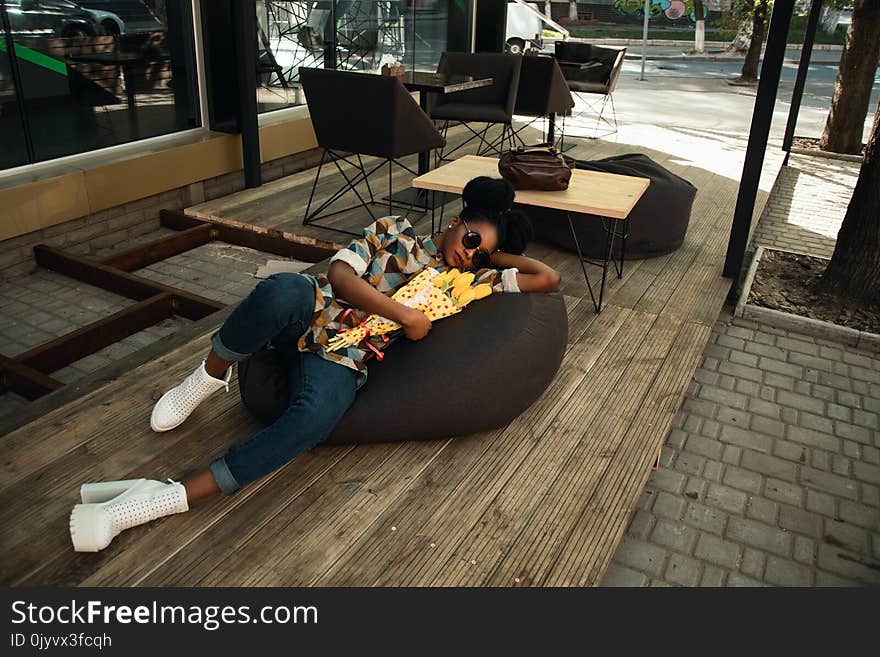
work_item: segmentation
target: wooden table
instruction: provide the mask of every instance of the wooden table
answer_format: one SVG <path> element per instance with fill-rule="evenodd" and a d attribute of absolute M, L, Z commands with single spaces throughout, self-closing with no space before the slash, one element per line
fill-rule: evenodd
<path fill-rule="evenodd" d="M 622 277 L 628 229 L 628 216 L 649 185 L 650 179 L 593 171 L 574 169 L 567 190 L 551 192 L 528 190 L 517 190 L 515 197 L 516 203 L 560 210 L 566 213 L 581 264 L 585 280 L 597 313 L 601 312 L 608 262 L 612 260 L 619 277 Z M 460 194 L 467 182 L 478 176 L 500 177 L 497 158 L 468 155 L 414 179 L 413 184 L 414 188 L 450 193 Z M 572 213 L 598 215 L 602 220 L 606 235 L 606 244 L 603 252 L 601 285 L 597 302 L 584 263 L 600 264 L 586 259 L 582 255 L 572 219 Z M 621 239 L 621 254 L 619 268 L 612 258 L 614 241 L 617 237 Z M 432 213 L 432 232 L 434 228 L 434 218 Z"/>
<path fill-rule="evenodd" d="M 470 76 L 414 71 L 410 71 L 399 76 L 406 90 L 419 92 L 419 105 L 427 116 L 428 108 L 427 102 L 429 93 L 448 94 L 493 85 L 493 78 L 484 78 L 476 79 Z M 409 188 L 390 196 L 392 200 L 411 206 L 417 206 L 427 209 L 434 209 L 432 196 L 421 190 Z M 419 152 L 418 159 L 418 174 L 423 175 L 429 171 L 430 163 L 430 151 Z"/>

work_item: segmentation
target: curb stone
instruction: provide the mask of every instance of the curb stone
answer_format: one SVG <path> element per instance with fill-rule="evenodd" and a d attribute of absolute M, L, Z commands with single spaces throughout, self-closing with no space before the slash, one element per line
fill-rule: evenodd
<path fill-rule="evenodd" d="M 863 161 L 863 157 L 859 155 L 836 153 L 824 151 L 797 148 L 792 147 L 789 152 L 793 154 L 797 154 L 828 159 L 840 160 L 857 163 L 861 163 Z"/>

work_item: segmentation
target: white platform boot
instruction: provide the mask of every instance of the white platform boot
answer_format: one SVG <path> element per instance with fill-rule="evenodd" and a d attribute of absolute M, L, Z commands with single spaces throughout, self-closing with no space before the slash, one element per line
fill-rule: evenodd
<path fill-rule="evenodd" d="M 97 552 L 107 547 L 114 538 L 124 530 L 165 516 L 188 511 L 186 491 L 182 484 L 174 482 L 166 483 L 154 480 L 139 479 L 122 481 L 85 484 L 80 489 L 83 504 L 76 505 L 71 512 L 69 523 L 71 538 L 76 552 Z"/>
<path fill-rule="evenodd" d="M 171 430 L 182 424 L 201 402 L 213 393 L 223 388 L 228 392 L 233 367 L 228 368 L 224 379 L 217 379 L 209 375 L 205 369 L 205 361 L 202 361 L 198 368 L 181 383 L 164 394 L 158 401 L 153 409 L 150 422 L 153 430 L 157 432 L 163 432 Z"/>

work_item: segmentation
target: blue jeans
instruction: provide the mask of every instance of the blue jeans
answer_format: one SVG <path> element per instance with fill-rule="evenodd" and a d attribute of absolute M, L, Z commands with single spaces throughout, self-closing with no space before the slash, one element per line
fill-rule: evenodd
<path fill-rule="evenodd" d="M 212 339 L 213 350 L 224 360 L 241 361 L 270 342 L 287 366 L 290 396 L 288 408 L 279 419 L 244 442 L 232 446 L 224 456 L 214 461 L 210 467 L 217 485 L 224 493 L 229 494 L 279 468 L 325 439 L 354 401 L 357 384 L 357 374 L 354 370 L 311 353 L 298 352 L 297 340 L 309 329 L 315 305 L 315 290 L 313 282 L 299 274 L 281 273 L 264 280 L 238 305 Z"/>

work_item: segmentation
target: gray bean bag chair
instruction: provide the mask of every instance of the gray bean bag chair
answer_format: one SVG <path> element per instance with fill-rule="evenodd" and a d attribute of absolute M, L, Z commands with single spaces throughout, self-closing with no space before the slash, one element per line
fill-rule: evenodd
<path fill-rule="evenodd" d="M 690 182 L 666 169 L 643 154 L 625 154 L 592 161 L 567 159 L 581 169 L 650 178 L 651 184 L 631 212 L 626 254 L 626 259 L 639 259 L 663 255 L 679 248 L 684 240 L 693 203 L 697 190 Z M 530 206 L 520 206 L 533 220 L 537 239 L 570 251 L 576 250 L 565 212 Z M 572 215 L 581 250 L 585 256 L 601 259 L 606 237 L 600 219 L 594 215 Z M 619 257 L 620 245 L 618 239 L 615 248 L 615 255 Z"/>
<path fill-rule="evenodd" d="M 550 384 L 562 361 L 567 340 L 567 314 L 561 293 L 545 294 L 495 294 L 468 307 L 464 312 L 435 322 L 429 337 L 417 342 L 401 339 L 389 347 L 383 363 L 371 362 L 368 381 L 358 393 L 354 403 L 326 442 L 339 444 L 441 439 L 475 433 L 504 426 L 528 408 Z M 285 409 L 287 390 L 285 374 L 273 352 L 265 349 L 237 366 L 240 394 L 246 407 L 264 423 L 272 423 Z"/>

